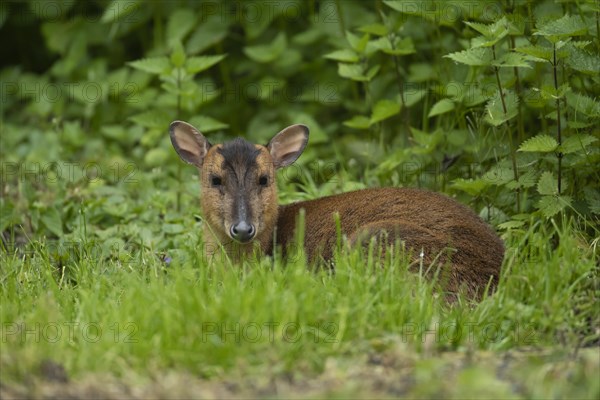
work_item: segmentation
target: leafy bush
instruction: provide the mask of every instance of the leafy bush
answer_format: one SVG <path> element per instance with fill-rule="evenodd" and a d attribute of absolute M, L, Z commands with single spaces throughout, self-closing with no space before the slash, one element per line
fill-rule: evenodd
<path fill-rule="evenodd" d="M 19 57 L 6 57 L 2 71 L 3 95 L 2 176 L 6 186 L 0 231 L 20 223 L 29 235 L 43 227 L 52 235 L 74 231 L 78 206 L 61 199 L 73 194 L 88 206 L 129 184 L 144 171 L 166 171 L 158 190 L 180 190 L 184 173 L 168 142 L 166 128 L 173 119 L 189 120 L 216 142 L 239 134 L 259 143 L 287 124 L 300 121 L 311 126 L 311 146 L 299 165 L 311 173 L 294 175 L 308 193 L 343 191 L 365 185 L 416 185 L 449 191 L 480 206 L 483 214 L 506 229 L 522 228 L 529 213 L 550 217 L 561 211 L 594 219 L 600 214 L 598 124 L 600 116 L 599 90 L 598 3 L 511 2 L 503 3 L 382 1 L 262 2 L 157 2 L 115 1 L 108 3 L 31 1 L 6 5 L 2 20 L 2 34 L 16 37 L 3 51 Z M 108 208 L 108 214 L 91 220 L 105 228 L 133 212 Z M 40 188 L 48 186 L 64 194 L 53 196 Z M 291 190 L 295 186 L 283 178 L 282 186 Z M 196 195 L 191 187 L 186 203 Z M 172 195 L 161 207 L 171 207 Z M 301 196 L 284 194 L 284 200 Z M 174 197 L 178 210 L 182 199 Z"/>

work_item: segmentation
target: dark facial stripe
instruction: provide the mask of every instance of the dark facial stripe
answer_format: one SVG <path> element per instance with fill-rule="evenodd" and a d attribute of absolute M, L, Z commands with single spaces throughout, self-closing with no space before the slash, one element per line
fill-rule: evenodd
<path fill-rule="evenodd" d="M 252 171 L 258 168 L 257 158 L 261 151 L 253 146 L 254 145 L 241 138 L 237 138 L 229 142 L 224 143 L 222 147 L 217 150 L 223 157 L 222 169 L 229 171 L 227 175 L 231 181 L 230 189 L 235 190 L 232 213 L 234 222 L 245 221 L 251 221 L 252 213 L 248 196 L 246 184 L 246 176 Z"/>
<path fill-rule="evenodd" d="M 235 196 L 233 204 L 233 219 L 234 223 L 241 221 L 245 221 L 247 222 L 251 220 L 251 210 L 247 195 L 244 193 L 240 193 L 239 195 Z"/>
<path fill-rule="evenodd" d="M 247 172 L 257 167 L 257 158 L 261 150 L 255 148 L 254 145 L 241 138 L 238 138 L 231 141 L 224 143 L 222 147 L 217 150 L 224 158 L 222 169 L 228 169 L 236 178 L 239 184 L 243 184 Z"/>

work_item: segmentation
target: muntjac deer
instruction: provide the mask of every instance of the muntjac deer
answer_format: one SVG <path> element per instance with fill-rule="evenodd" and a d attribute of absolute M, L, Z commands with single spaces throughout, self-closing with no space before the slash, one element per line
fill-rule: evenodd
<path fill-rule="evenodd" d="M 271 254 L 275 243 L 284 249 L 294 241 L 297 216 L 302 208 L 305 212 L 305 238 L 304 247 L 309 260 L 331 259 L 337 239 L 334 215 L 338 214 L 342 232 L 350 244 L 365 245 L 372 236 L 394 242 L 399 239 L 414 256 L 423 260 L 425 267 L 438 262 L 446 278 L 446 290 L 455 294 L 462 286 L 471 297 L 479 297 L 488 284 L 492 291 L 497 283 L 504 253 L 503 243 L 493 230 L 469 208 L 446 196 L 425 190 L 405 188 L 378 188 L 362 190 L 282 206 L 278 205 L 275 177 L 275 170 L 290 165 L 300 156 L 308 142 L 309 130 L 305 125 L 291 125 L 275 135 L 266 146 L 252 144 L 240 138 L 221 144 L 212 145 L 196 128 L 186 122 L 176 121 L 170 125 L 170 135 L 173 146 L 182 159 L 198 168 L 201 176 L 201 206 L 204 218 L 203 233 L 206 254 L 210 256 L 221 245 L 230 250 L 233 260 L 253 251 L 256 245 L 265 254 Z"/>

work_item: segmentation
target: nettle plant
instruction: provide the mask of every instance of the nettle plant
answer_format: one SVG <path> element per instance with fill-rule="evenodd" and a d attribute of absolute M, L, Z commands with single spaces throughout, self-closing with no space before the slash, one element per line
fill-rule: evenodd
<path fill-rule="evenodd" d="M 180 42 L 176 41 L 172 44 L 172 50 L 169 57 L 165 56 L 146 58 L 128 63 L 131 67 L 160 77 L 163 99 L 161 103 L 166 106 L 150 110 L 134 115 L 130 119 L 137 124 L 147 128 L 146 139 L 147 144 L 152 144 L 164 135 L 165 126 L 168 126 L 168 121 L 174 118 L 182 118 L 182 110 L 191 113 L 198 109 L 205 103 L 215 98 L 218 94 L 214 84 L 209 80 L 199 81 L 195 80 L 196 75 L 218 63 L 226 57 L 226 55 L 220 55 L 188 56 Z M 205 115 L 197 115 L 191 120 L 205 132 L 227 128 L 227 124 Z M 156 165 L 163 161 L 164 149 L 150 149 L 146 156 L 147 164 Z M 153 157 L 159 159 L 154 161 Z"/>
<path fill-rule="evenodd" d="M 588 30 L 585 18 L 566 15 L 560 18 L 537 24 L 532 36 L 524 37 L 524 20 L 514 16 L 506 16 L 491 24 L 464 22 L 481 35 L 471 39 L 468 49 L 445 56 L 457 62 L 476 68 L 488 68 L 495 76 L 497 87 L 489 96 L 484 111 L 484 121 L 495 128 L 501 129 L 510 149 L 510 160 L 500 160 L 479 182 L 469 182 L 469 189 L 477 187 L 483 190 L 489 185 L 501 186 L 514 193 L 517 212 L 529 210 L 522 202 L 521 197 L 529 197 L 537 210 L 547 217 L 551 217 L 567 207 L 582 213 L 600 213 L 600 197 L 597 190 L 598 172 L 594 167 L 599 157 L 598 147 L 592 145 L 599 139 L 593 135 L 600 118 L 600 103 L 573 88 L 569 78 L 572 72 L 580 72 L 574 85 L 585 91 L 587 85 L 597 82 L 597 72 L 600 68 L 600 57 L 585 50 L 592 47 L 592 41 L 577 41 L 573 39 L 587 34 Z M 525 139 L 523 116 L 525 111 L 519 102 L 523 99 L 530 106 L 541 110 L 544 122 L 533 137 Z M 549 66 L 549 70 L 538 68 L 539 80 L 529 91 L 524 90 L 519 74 L 521 69 L 532 69 L 532 62 Z M 513 142 L 516 129 L 521 143 L 517 150 Z M 536 157 L 519 157 L 517 152 L 530 153 Z M 521 221 L 508 221 L 510 227 L 520 226 Z M 584 201 L 575 209 L 575 199 Z M 537 190 L 536 194 L 526 193 L 533 188 Z M 466 187 L 465 182 L 458 182 L 459 187 Z M 525 42 L 516 47 L 515 42 Z M 500 74 L 503 69 L 509 73 Z"/>
<path fill-rule="evenodd" d="M 441 3 L 433 8 L 405 6 L 404 2 L 384 1 L 391 8 L 380 10 L 381 23 L 371 23 L 346 32 L 346 42 L 323 57 L 338 62 L 338 75 L 354 82 L 354 99 L 346 102 L 354 114 L 342 124 L 371 136 L 404 140 L 397 150 L 375 168 L 385 179 L 394 179 L 392 172 L 411 160 L 422 160 L 421 175 L 429 169 L 441 171 L 456 162 L 455 168 L 468 173 L 448 180 L 451 189 L 482 200 L 488 205 L 482 212 L 494 217 L 505 229 L 522 227 L 531 213 L 552 217 L 563 211 L 589 216 L 600 214 L 598 124 L 600 117 L 600 102 L 594 97 L 598 95 L 600 62 L 598 31 L 600 12 L 597 4 L 588 3 L 576 9 L 547 2 L 534 7 L 528 3 L 508 4 L 492 22 L 481 7 L 461 8 L 461 2 L 451 2 L 466 20 L 462 22 L 450 20 Z M 440 60 L 431 65 L 414 61 L 423 49 L 435 57 L 443 46 L 460 46 L 465 50 L 440 54 Z M 424 18 L 423 35 L 414 34 L 414 17 Z M 437 38 L 430 46 L 423 42 L 423 38 Z M 411 86 L 411 78 L 425 83 Z M 443 59 L 454 61 L 453 65 L 444 64 Z"/>
<path fill-rule="evenodd" d="M 146 58 L 128 63 L 132 67 L 159 77 L 164 98 L 163 103 L 168 107 L 152 109 L 135 115 L 129 118 L 137 124 L 147 129 L 145 136 L 142 140 L 147 146 L 151 146 L 160 141 L 164 136 L 165 127 L 170 119 L 180 119 L 184 110 L 190 115 L 205 103 L 215 98 L 218 93 L 211 81 L 205 80 L 198 82 L 194 79 L 197 74 L 208 69 L 224 59 L 226 55 L 187 56 L 178 35 L 171 39 L 172 49 L 170 56 Z M 190 120 L 204 132 L 209 132 L 221 129 L 228 128 L 227 124 L 205 115 L 196 115 Z M 163 164 L 168 155 L 163 145 L 148 149 L 145 158 L 147 165 L 158 165 Z M 181 209 L 181 190 L 178 190 L 176 200 L 177 211 Z M 182 183 L 182 167 L 178 166 L 177 173 L 178 181 Z"/>

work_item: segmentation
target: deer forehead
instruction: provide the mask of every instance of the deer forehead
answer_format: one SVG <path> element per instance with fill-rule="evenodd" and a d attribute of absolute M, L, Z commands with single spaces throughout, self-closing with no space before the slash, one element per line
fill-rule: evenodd
<path fill-rule="evenodd" d="M 242 139 L 234 139 L 236 140 L 213 146 L 208 150 L 205 160 L 204 174 L 211 174 L 227 175 L 232 174 L 239 177 L 257 174 L 269 174 L 273 167 L 273 161 L 271 155 L 265 146 L 253 144 Z"/>

